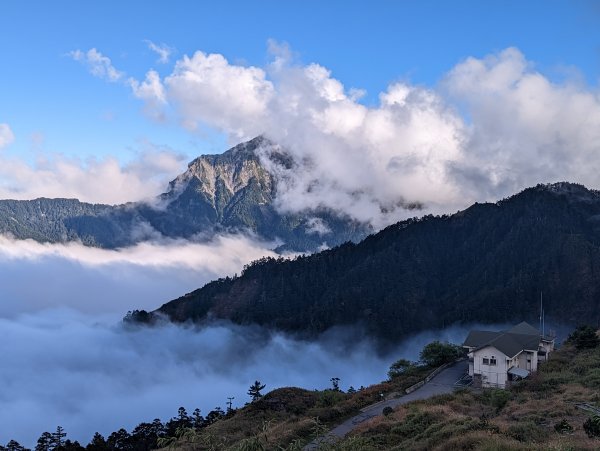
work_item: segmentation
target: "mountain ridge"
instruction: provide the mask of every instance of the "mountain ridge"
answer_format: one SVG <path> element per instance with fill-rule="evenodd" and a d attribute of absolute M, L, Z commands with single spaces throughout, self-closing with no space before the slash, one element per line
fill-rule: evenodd
<path fill-rule="evenodd" d="M 0 233 L 10 234 L 18 239 L 33 239 L 37 241 L 54 243 L 80 241 L 86 245 L 111 248 L 133 245 L 158 233 L 165 237 L 190 239 L 211 236 L 219 232 L 243 232 L 248 230 L 267 241 L 281 241 L 280 250 L 313 251 L 322 246 L 334 246 L 342 242 L 362 239 L 371 229 L 367 226 L 331 210 L 318 209 L 295 213 L 280 213 L 276 207 L 277 179 L 261 164 L 261 155 L 275 164 L 289 167 L 291 160 L 275 144 L 260 136 L 233 147 L 222 154 L 201 155 L 190 162 L 187 169 L 168 184 L 168 190 L 156 198 L 157 205 L 141 202 L 134 202 L 118 205 L 93 204 L 71 199 L 0 200 Z M 327 225 L 318 231 L 311 226 L 313 219 Z"/>
<path fill-rule="evenodd" d="M 600 286 L 596 281 L 600 275 L 600 193 L 576 184 L 564 183 L 535 186 L 495 203 L 479 203 L 452 215 L 430 216 L 402 221 L 388 227 L 357 244 L 349 243 L 323 252 L 286 261 L 266 258 L 248 265 L 240 277 L 221 279 L 163 305 L 155 311 L 175 321 L 205 321 L 211 318 L 220 318 L 243 324 L 253 323 L 288 332 L 315 335 L 333 326 L 361 324 L 375 337 L 394 340 L 419 331 L 444 327 L 455 322 L 507 322 L 538 317 L 540 291 L 544 291 L 544 305 L 548 316 L 569 324 L 600 320 Z"/>

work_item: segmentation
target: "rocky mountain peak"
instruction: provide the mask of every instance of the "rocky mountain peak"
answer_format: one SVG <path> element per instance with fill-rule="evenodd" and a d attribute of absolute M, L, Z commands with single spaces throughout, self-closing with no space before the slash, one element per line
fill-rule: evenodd
<path fill-rule="evenodd" d="M 276 187 L 272 176 L 261 164 L 258 152 L 260 148 L 268 147 L 275 148 L 274 144 L 263 136 L 259 136 L 251 140 L 237 145 L 222 154 L 210 154 L 202 155 L 189 163 L 187 170 L 170 183 L 168 192 L 164 194 L 162 198 L 172 199 L 178 197 L 190 187 L 198 193 L 202 193 L 215 208 L 221 201 L 220 197 L 224 196 L 230 198 L 249 186 L 251 182 L 256 183 L 265 193 L 272 193 Z"/>

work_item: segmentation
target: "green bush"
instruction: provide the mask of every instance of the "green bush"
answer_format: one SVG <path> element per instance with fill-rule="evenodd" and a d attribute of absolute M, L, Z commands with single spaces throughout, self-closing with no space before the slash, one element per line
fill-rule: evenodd
<path fill-rule="evenodd" d="M 386 406 L 383 410 L 382 412 L 384 416 L 388 416 L 394 412 L 394 409 L 392 407 L 388 406 Z"/>
<path fill-rule="evenodd" d="M 445 344 L 437 340 L 426 345 L 420 353 L 420 359 L 424 364 L 435 367 L 451 362 L 464 354 L 463 348 L 457 345 L 446 342 Z"/>
<path fill-rule="evenodd" d="M 320 394 L 317 404 L 318 407 L 332 407 L 340 402 L 346 398 L 345 394 L 339 391 L 333 390 L 323 390 Z"/>
<path fill-rule="evenodd" d="M 422 433 L 439 419 L 433 414 L 428 412 L 414 411 L 407 415 L 404 422 L 392 429 L 392 432 L 403 437 L 413 437 Z"/>
<path fill-rule="evenodd" d="M 596 333 L 596 329 L 588 325 L 579 326 L 569 337 L 567 341 L 573 343 L 578 350 L 589 348 L 597 348 L 600 344 L 600 339 Z"/>
<path fill-rule="evenodd" d="M 555 431 L 560 434 L 569 434 L 573 432 L 574 428 L 570 425 L 566 419 L 563 419 L 563 420 L 555 424 L 554 427 Z"/>
<path fill-rule="evenodd" d="M 594 415 L 586 421 L 583 425 L 584 430 L 590 438 L 595 437 L 600 437 L 600 415 Z"/>
<path fill-rule="evenodd" d="M 511 394 L 509 391 L 500 389 L 489 389 L 484 391 L 483 396 L 485 402 L 496 409 L 496 412 L 500 412 L 511 398 Z"/>
<path fill-rule="evenodd" d="M 392 364 L 387 374 L 389 379 L 392 380 L 402 375 L 409 375 L 415 372 L 417 365 L 413 362 L 406 359 L 400 359 Z"/>
<path fill-rule="evenodd" d="M 521 442 L 531 443 L 540 442 L 546 438 L 546 434 L 545 430 L 540 427 L 532 421 L 525 421 L 509 426 L 507 431 L 508 435 L 517 440 Z"/>

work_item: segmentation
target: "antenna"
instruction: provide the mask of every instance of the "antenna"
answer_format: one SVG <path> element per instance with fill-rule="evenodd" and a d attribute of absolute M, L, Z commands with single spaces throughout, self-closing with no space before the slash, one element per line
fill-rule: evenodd
<path fill-rule="evenodd" d="M 543 293 L 544 292 L 540 291 L 540 326 L 541 336 L 544 337 L 545 335 L 545 314 L 543 306 Z"/>
<path fill-rule="evenodd" d="M 540 313 L 539 318 L 540 324 L 539 329 L 542 336 L 543 336 L 543 294 L 541 290 L 540 293 Z"/>

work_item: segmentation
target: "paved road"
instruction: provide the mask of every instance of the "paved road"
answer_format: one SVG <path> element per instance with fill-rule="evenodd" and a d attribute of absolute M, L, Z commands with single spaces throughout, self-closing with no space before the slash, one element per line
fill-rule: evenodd
<path fill-rule="evenodd" d="M 411 393 L 398 398 L 394 398 L 371 405 L 361 409 L 361 413 L 347 420 L 330 431 L 327 435 L 316 441 L 312 442 L 304 448 L 304 451 L 318 450 L 318 444 L 325 441 L 332 442 L 346 435 L 359 424 L 376 416 L 381 415 L 385 407 L 394 407 L 418 400 L 426 399 L 436 395 L 450 393 L 456 388 L 455 384 L 468 370 L 468 361 L 462 361 L 454 365 L 443 370 L 430 381 L 418 389 Z"/>

